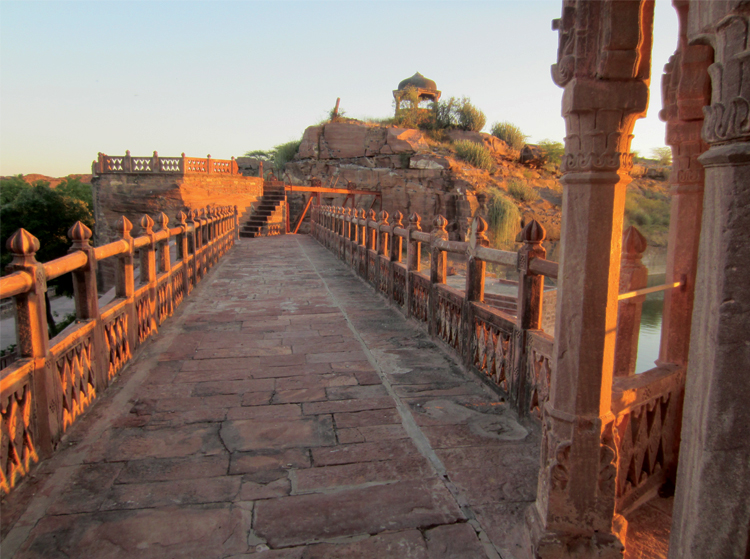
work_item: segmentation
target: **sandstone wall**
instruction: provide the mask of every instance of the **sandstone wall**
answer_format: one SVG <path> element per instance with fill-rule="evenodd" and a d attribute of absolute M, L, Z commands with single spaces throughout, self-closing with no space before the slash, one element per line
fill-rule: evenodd
<path fill-rule="evenodd" d="M 262 196 L 263 187 L 261 178 L 236 175 L 182 175 L 104 174 L 93 178 L 92 183 L 94 198 L 95 244 L 99 246 L 113 241 L 119 237 L 113 227 L 121 215 L 125 215 L 134 225 L 133 236 L 141 235 L 140 220 L 145 213 L 152 217 L 163 211 L 170 219 L 170 226 L 174 226 L 179 211 L 198 209 L 208 206 L 236 205 L 241 216 Z M 114 284 L 114 265 L 106 261 L 100 265 L 100 289 L 105 290 Z"/>
<path fill-rule="evenodd" d="M 210 206 L 237 205 L 241 215 L 262 196 L 262 182 L 260 178 L 235 175 L 159 175 L 108 174 L 95 177 L 92 181 L 94 196 L 94 209 L 96 224 L 96 239 L 97 245 L 105 244 L 118 238 L 112 227 L 122 214 L 134 223 L 134 235 L 139 232 L 139 220 L 145 214 L 153 215 L 163 212 L 169 216 L 171 224 L 175 223 L 175 216 L 179 211 L 197 209 Z"/>

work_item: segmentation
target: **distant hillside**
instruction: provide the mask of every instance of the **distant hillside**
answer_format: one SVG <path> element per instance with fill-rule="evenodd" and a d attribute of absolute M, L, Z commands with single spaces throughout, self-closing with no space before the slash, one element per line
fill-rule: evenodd
<path fill-rule="evenodd" d="M 49 182 L 51 187 L 54 188 L 60 184 L 64 180 L 68 178 L 74 178 L 83 183 L 91 183 L 92 175 L 90 174 L 72 174 L 65 177 L 51 177 L 39 174 L 28 174 L 21 177 L 28 183 L 31 184 L 39 180 Z M 9 178 L 11 177 L 0 177 L 0 179 Z"/>

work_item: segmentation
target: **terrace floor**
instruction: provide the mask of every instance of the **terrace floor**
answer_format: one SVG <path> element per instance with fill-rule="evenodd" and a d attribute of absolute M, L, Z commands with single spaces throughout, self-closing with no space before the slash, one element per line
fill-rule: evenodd
<path fill-rule="evenodd" d="M 519 423 L 507 404 L 454 361 L 452 357 L 309 236 L 282 236 L 240 241 L 80 420 L 68 431 L 57 453 L 2 503 L 2 557 L 33 558 L 328 558 L 521 558 L 523 512 L 535 498 L 540 433 L 531 424 Z"/>

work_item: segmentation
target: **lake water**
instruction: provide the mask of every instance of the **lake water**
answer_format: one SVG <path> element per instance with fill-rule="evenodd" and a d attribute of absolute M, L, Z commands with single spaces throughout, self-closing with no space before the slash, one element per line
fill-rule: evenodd
<path fill-rule="evenodd" d="M 661 335 L 662 317 L 664 297 L 664 291 L 647 295 L 643 305 L 642 310 L 636 366 L 636 374 L 642 373 L 653 368 L 655 360 L 658 358 Z M 649 277 L 648 286 L 660 285 L 665 282 L 665 274 L 656 274 Z"/>

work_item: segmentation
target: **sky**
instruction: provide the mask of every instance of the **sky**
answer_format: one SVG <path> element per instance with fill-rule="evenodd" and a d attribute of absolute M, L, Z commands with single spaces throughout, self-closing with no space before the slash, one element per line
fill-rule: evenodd
<path fill-rule="evenodd" d="M 488 129 L 496 121 L 514 122 L 534 142 L 544 139 L 562 141 L 565 132 L 560 110 L 562 90 L 551 81 L 550 66 L 556 61 L 557 33 L 551 30 L 551 20 L 560 17 L 562 0 L 422 1 L 227 1 L 56 1 L 50 2 L 1 0 L 0 5 L 0 176 L 36 173 L 52 176 L 89 172 L 97 153 L 116 154 L 179 156 L 228 158 L 300 138 L 305 128 L 323 120 L 339 98 L 348 118 L 387 117 L 393 113 L 393 91 L 401 80 L 419 72 L 436 82 L 444 98 L 466 96 L 487 115 Z M 652 148 L 664 146 L 664 124 L 657 118 L 661 106 L 660 75 L 677 42 L 677 21 L 670 0 L 657 0 L 652 65 L 652 90 L 648 117 L 637 123 L 632 148 L 647 157 Z"/>

